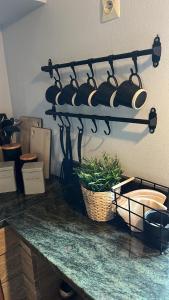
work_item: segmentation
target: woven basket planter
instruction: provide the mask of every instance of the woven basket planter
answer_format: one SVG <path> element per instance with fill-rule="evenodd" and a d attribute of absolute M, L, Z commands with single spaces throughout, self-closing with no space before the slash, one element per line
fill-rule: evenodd
<path fill-rule="evenodd" d="M 82 192 L 86 208 L 89 218 L 95 221 L 105 222 L 110 220 L 113 219 L 114 215 L 112 211 L 112 200 L 113 202 L 115 196 L 113 192 L 110 191 L 106 192 L 93 192 L 89 190 L 88 190 L 81 185 Z"/>

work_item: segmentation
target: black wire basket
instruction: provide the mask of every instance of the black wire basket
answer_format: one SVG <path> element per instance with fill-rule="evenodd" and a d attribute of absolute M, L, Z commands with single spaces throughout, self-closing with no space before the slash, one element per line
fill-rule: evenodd
<path fill-rule="evenodd" d="M 115 206 L 115 213 L 117 216 L 119 211 L 124 211 L 127 216 L 127 220 L 125 220 L 126 224 L 127 224 L 131 234 L 140 239 L 151 247 L 159 250 L 161 255 L 169 246 L 169 210 L 168 212 L 169 204 L 169 188 L 160 184 L 155 183 L 138 177 L 136 177 L 135 180 L 123 186 L 119 194 L 115 189 L 115 200 L 112 202 Z M 139 189 L 149 189 L 157 191 L 163 193 L 166 197 L 164 204 L 167 210 L 155 209 L 150 206 L 140 202 L 128 196 L 125 194 L 134 190 L 138 190 Z M 141 213 L 138 213 L 131 208 L 134 204 L 140 206 Z M 125 203 L 127 203 L 126 208 L 119 203 L 119 199 L 124 199 Z M 138 218 L 136 224 L 132 223 L 134 218 Z"/>

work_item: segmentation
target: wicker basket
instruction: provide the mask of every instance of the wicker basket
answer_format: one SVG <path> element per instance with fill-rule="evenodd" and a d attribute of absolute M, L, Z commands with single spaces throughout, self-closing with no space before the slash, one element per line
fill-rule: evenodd
<path fill-rule="evenodd" d="M 114 199 L 114 193 L 110 191 L 108 192 L 93 192 L 89 190 L 88 190 L 81 185 L 82 192 L 86 208 L 89 218 L 95 221 L 105 222 L 110 220 L 113 219 L 114 215 L 112 211 L 112 202 Z"/>

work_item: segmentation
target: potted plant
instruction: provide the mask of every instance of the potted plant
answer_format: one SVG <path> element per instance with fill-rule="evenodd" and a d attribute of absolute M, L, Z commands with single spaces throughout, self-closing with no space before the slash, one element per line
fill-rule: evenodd
<path fill-rule="evenodd" d="M 12 136 L 14 132 L 18 132 L 19 130 L 19 129 L 15 123 L 13 118 L 9 119 L 7 117 L 5 114 L 0 113 L 0 146 L 1 146 L 5 144 L 9 144 L 11 141 Z"/>
<path fill-rule="evenodd" d="M 112 202 L 114 198 L 114 192 L 112 191 L 112 187 L 121 181 L 122 175 L 122 169 L 119 161 L 117 157 L 113 158 L 104 152 L 102 158 L 96 159 L 98 158 L 84 159 L 82 163 L 75 171 L 79 178 L 80 183 L 85 204 L 88 216 L 92 219 L 96 221 L 110 221 L 113 217 L 112 206 Z"/>

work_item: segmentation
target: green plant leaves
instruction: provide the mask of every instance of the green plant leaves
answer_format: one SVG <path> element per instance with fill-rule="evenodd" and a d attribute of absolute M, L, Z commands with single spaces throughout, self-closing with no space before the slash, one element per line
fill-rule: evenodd
<path fill-rule="evenodd" d="M 95 192 L 99 192 L 110 191 L 113 185 L 114 185 L 120 182 L 122 174 L 122 169 L 119 161 L 117 157 L 113 158 L 107 154 L 105 153 L 104 153 L 102 158 L 98 159 L 96 158 L 88 159 L 84 159 L 80 167 L 79 167 L 75 169 L 75 173 L 79 176 L 79 179 L 82 185 L 88 189 L 93 191 Z"/>

